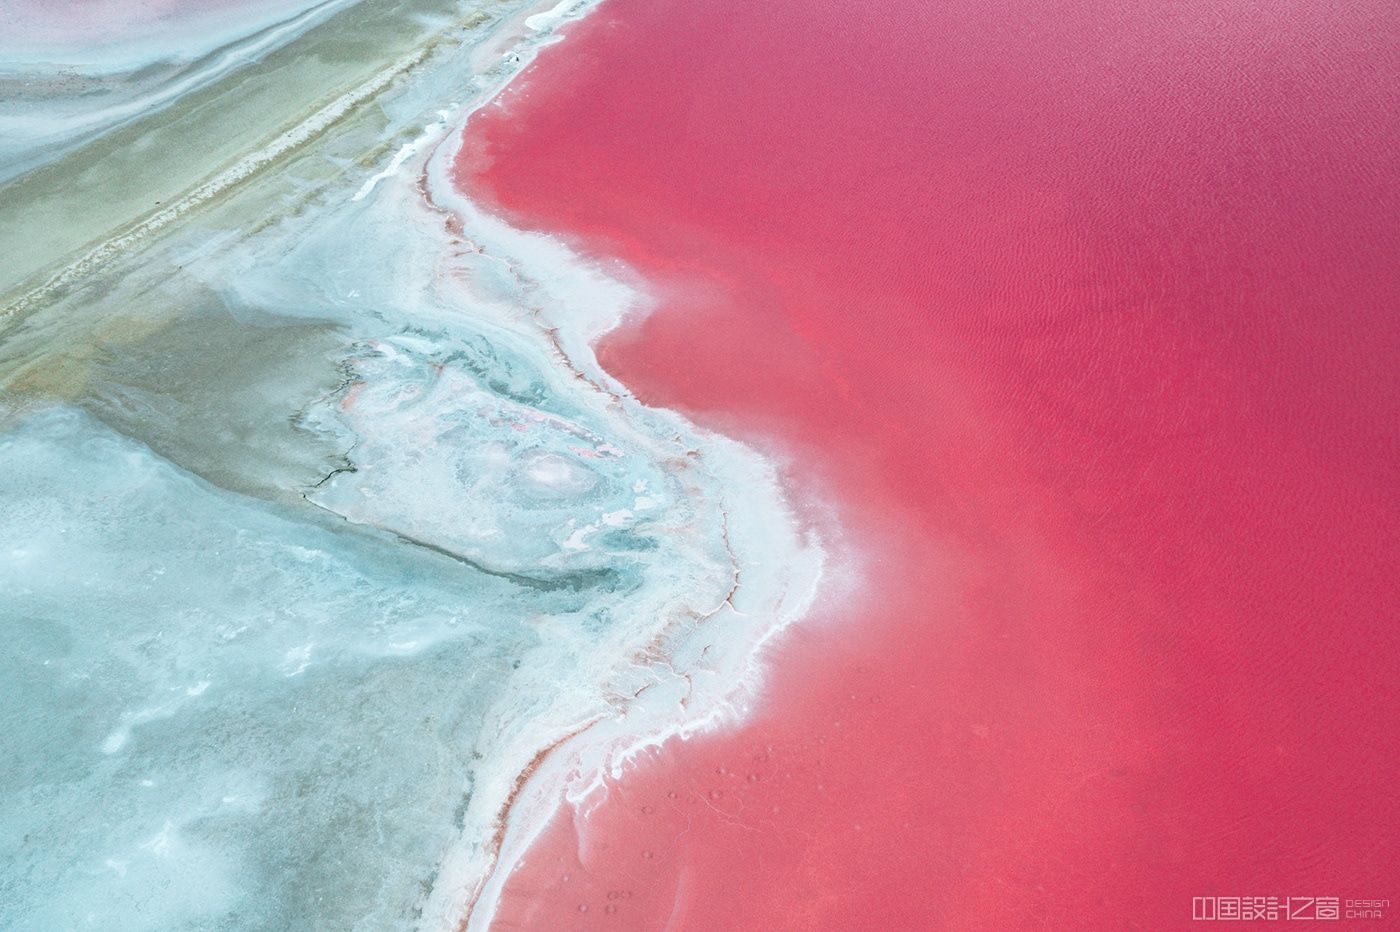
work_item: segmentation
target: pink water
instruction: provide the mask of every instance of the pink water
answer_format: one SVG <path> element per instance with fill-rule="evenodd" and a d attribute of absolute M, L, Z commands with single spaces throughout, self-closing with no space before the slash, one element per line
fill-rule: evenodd
<path fill-rule="evenodd" d="M 608 340 L 599 357 L 643 397 L 790 457 L 793 494 L 834 503 L 847 540 L 869 564 L 863 592 L 830 600 L 774 652 L 763 702 L 743 729 L 674 745 L 621 783 L 585 825 L 565 812 L 509 884 L 498 927 L 655 929 L 1174 928 L 1189 925 L 1193 895 L 1395 897 L 1400 848 L 1400 785 L 1391 746 L 1400 730 L 1397 526 L 1400 322 L 1397 19 L 1388 3 L 1256 4 L 1195 0 L 1159 8 L 1095 0 L 849 4 L 707 0 L 609 0 L 469 127 L 460 181 L 523 225 L 564 234 L 588 253 L 627 260 L 663 300 L 652 318 Z"/>

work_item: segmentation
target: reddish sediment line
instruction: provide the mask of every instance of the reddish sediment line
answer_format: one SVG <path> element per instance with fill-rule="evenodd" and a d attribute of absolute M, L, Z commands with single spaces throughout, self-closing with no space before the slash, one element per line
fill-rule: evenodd
<path fill-rule="evenodd" d="M 528 782 L 540 769 L 549 755 L 596 724 L 595 720 L 587 725 L 571 731 L 541 749 L 537 753 L 516 777 L 496 819 L 492 836 L 486 846 L 490 854 L 493 865 L 503 849 L 509 814 Z M 464 912 L 457 924 L 457 932 L 466 932 L 472 911 L 477 905 L 485 879 L 472 891 L 466 902 Z"/>
<path fill-rule="evenodd" d="M 1169 928 L 1189 924 L 1194 896 L 1394 897 L 1400 816 L 1393 762 L 1380 749 L 1400 731 L 1397 525 L 1400 297 L 1394 68 L 1387 67 L 1384 3 L 1268 11 L 1200 2 L 1156 11 L 1097 0 L 1051 5 L 966 2 L 847 5 L 612 0 L 536 61 L 495 106 L 475 116 L 458 165 L 461 185 L 523 226 L 565 234 L 587 253 L 622 259 L 651 283 L 661 306 L 599 348 L 599 361 L 642 398 L 787 456 L 794 493 L 832 496 L 846 542 L 865 555 L 866 586 L 793 629 L 775 649 L 762 703 L 742 729 L 670 744 L 625 777 L 585 820 L 565 809 L 506 885 L 495 927 L 648 929 Z"/>

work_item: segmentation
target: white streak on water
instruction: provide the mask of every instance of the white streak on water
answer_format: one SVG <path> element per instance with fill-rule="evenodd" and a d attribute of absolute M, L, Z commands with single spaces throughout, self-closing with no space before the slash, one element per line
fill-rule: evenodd
<path fill-rule="evenodd" d="M 233 166 L 220 172 L 173 203 L 139 221 L 132 229 L 101 244 L 39 286 L 0 311 L 0 318 L 26 311 L 59 288 L 86 278 L 115 258 L 129 253 L 148 238 L 292 151 L 304 145 L 342 119 L 356 107 L 383 91 L 395 80 L 421 61 L 421 55 L 412 55 L 382 70 L 353 90 L 341 95 L 296 126 L 281 133 L 265 146 L 239 159 Z"/>
<path fill-rule="evenodd" d="M 235 24 L 206 51 L 186 43 L 180 50 L 185 57 L 205 56 L 196 64 L 173 60 L 173 47 L 135 44 L 125 51 L 129 58 L 120 62 L 111 59 L 112 48 L 88 48 L 82 54 L 98 54 L 99 61 L 36 61 L 18 46 L 0 49 L 0 79 L 24 79 L 31 83 L 53 82 L 72 74 L 102 78 L 103 92 L 64 96 L 46 95 L 34 102 L 17 93 L 0 100 L 0 181 L 45 163 L 104 132 L 161 109 L 187 95 L 261 59 L 358 0 L 323 0 L 278 22 Z M 171 75 L 153 82 L 141 82 L 116 72 L 120 68 L 139 75 L 140 69 L 165 62 Z"/>
<path fill-rule="evenodd" d="M 88 72 L 132 70 L 163 61 L 198 58 L 246 38 L 280 28 L 311 12 L 344 6 L 347 0 L 249 0 L 205 6 L 182 4 L 176 0 L 99 0 L 78 4 L 38 0 L 6 0 L 6 33 L 0 37 L 0 61 L 10 66 L 63 66 Z"/>
<path fill-rule="evenodd" d="M 449 109 L 438 112 L 442 119 L 429 125 L 418 138 L 402 146 L 384 169 L 367 179 L 351 200 L 361 201 L 372 192 L 379 182 L 395 176 L 400 168 L 412 157 L 420 152 L 424 147 L 441 138 L 446 129 L 453 110 Z"/>

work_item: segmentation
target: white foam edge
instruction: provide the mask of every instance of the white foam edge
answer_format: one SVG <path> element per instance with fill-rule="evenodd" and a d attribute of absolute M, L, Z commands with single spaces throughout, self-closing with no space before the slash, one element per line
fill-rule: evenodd
<path fill-rule="evenodd" d="M 649 752 L 672 740 L 684 740 L 744 720 L 761 687 L 764 647 L 807 612 L 829 577 L 826 540 L 799 520 L 786 497 L 775 464 L 748 446 L 698 427 L 677 413 L 647 407 L 645 417 L 666 419 L 678 435 L 694 439 L 725 497 L 730 549 L 739 561 L 740 585 L 729 602 L 669 651 L 670 677 L 658 681 L 648 673 L 649 687 L 610 715 L 567 716 L 558 705 L 490 750 L 494 766 L 481 770 L 468 808 L 462 842 L 446 855 L 423 909 L 421 928 L 457 928 L 466 916 L 468 930 L 489 929 L 508 878 L 561 807 L 570 803 L 586 814 L 606 796 L 609 785 Z M 574 366 L 625 407 L 643 407 L 626 388 L 598 365 L 592 346 L 601 336 L 652 306 L 647 297 L 552 236 L 516 229 L 468 199 L 453 185 L 452 170 L 472 112 L 491 103 L 495 95 L 474 102 L 436 148 L 418 158 L 434 203 L 455 213 L 473 244 L 528 276 L 541 307 L 532 314 L 536 338 L 548 342 L 550 332 Z M 628 658 L 651 641 L 668 622 L 659 618 L 599 643 L 589 659 L 608 680 L 626 679 Z M 494 833 L 508 799 L 501 845 L 494 853 L 469 843 Z M 552 748 L 517 789 L 516 782 L 546 748 Z M 524 318 L 503 323 L 519 330 Z M 595 706 L 587 700 L 574 708 Z"/>

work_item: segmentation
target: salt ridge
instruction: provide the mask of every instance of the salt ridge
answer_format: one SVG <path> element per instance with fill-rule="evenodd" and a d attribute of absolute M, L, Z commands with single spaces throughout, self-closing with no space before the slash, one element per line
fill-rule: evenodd
<path fill-rule="evenodd" d="M 623 280 L 624 269 L 603 269 L 550 236 L 515 229 L 456 190 L 452 169 L 474 112 L 489 104 L 554 36 L 527 9 L 499 31 L 499 45 L 470 50 L 466 77 L 453 65 L 415 74 L 413 95 L 437 119 L 419 123 L 418 135 L 315 224 L 324 241 L 304 256 L 280 250 L 278 263 L 266 262 L 267 244 L 212 267 L 211 283 L 237 281 L 241 300 L 252 306 L 307 309 L 342 300 L 374 309 L 389 324 L 454 329 L 465 315 L 503 344 L 525 347 L 546 368 L 555 389 L 610 426 L 597 451 L 606 456 L 616 437 L 666 472 L 672 517 L 661 518 L 671 554 L 643 589 L 622 597 L 628 621 L 593 637 L 543 619 L 546 643 L 523 661 L 515 682 L 487 715 L 488 728 L 476 747 L 481 757 L 457 844 L 446 853 L 422 909 L 421 928 L 488 929 L 504 882 L 555 813 L 566 803 L 583 813 L 652 748 L 742 719 L 758 692 L 764 646 L 804 614 L 827 579 L 827 541 L 800 520 L 784 494 L 775 463 L 749 447 L 693 425 L 678 413 L 646 407 L 597 363 L 592 346 L 598 338 L 649 307 L 649 297 Z M 479 514 L 475 506 L 455 504 L 445 490 L 374 477 L 401 475 L 392 439 L 364 444 L 355 431 L 374 430 L 433 448 L 436 427 L 420 412 L 395 412 L 393 391 L 367 396 L 349 387 L 318 410 L 317 427 L 354 437 L 353 467 L 306 496 L 313 503 L 447 553 L 462 553 L 461 530 Z M 432 363 L 431 346 L 399 337 L 372 348 L 373 359 Z M 574 559 L 593 558 L 586 534 L 555 542 Z M 599 519 L 599 527 L 636 521 L 633 509 L 613 509 Z M 442 95 L 459 93 L 464 81 L 482 92 L 465 106 Z M 500 564 L 498 553 L 490 572 L 518 574 L 529 567 Z M 597 4 L 572 4 L 565 19 L 583 16 Z M 452 404 L 459 394 L 446 392 L 421 403 Z M 498 79 L 484 86 L 482 75 L 505 66 Z M 663 490 L 645 489 L 650 505 Z M 357 494 L 357 482 L 378 483 Z"/>
<path fill-rule="evenodd" d="M 496 841 L 493 851 L 460 847 L 446 859 L 424 909 L 423 928 L 489 929 L 504 882 L 546 825 L 565 802 L 584 812 L 608 793 L 608 783 L 669 739 L 683 739 L 742 719 L 760 684 L 762 650 L 786 628 L 806 614 L 822 583 L 827 554 L 818 533 L 801 525 L 786 498 L 774 465 L 749 447 L 691 424 L 677 413 L 646 408 L 596 362 L 592 345 L 626 318 L 649 307 L 648 299 L 552 237 L 516 229 L 472 202 L 453 184 L 452 169 L 474 112 L 495 100 L 495 93 L 474 105 L 422 163 L 422 190 L 431 204 L 451 211 L 474 250 L 505 261 L 536 299 L 525 321 L 561 363 L 610 406 L 630 417 L 656 420 L 678 436 L 692 437 L 726 497 L 741 489 L 740 499 L 724 502 L 726 548 L 734 562 L 732 584 L 696 627 L 685 631 L 684 618 L 639 619 L 632 643 L 604 645 L 613 662 L 605 687 L 619 697 L 632 693 L 610 716 L 581 716 L 564 729 L 526 731 L 497 753 L 496 779 L 473 798 L 464 837 L 485 829 Z M 564 3 L 524 21 L 536 31 L 556 26 L 566 12 L 577 18 L 598 5 Z M 658 642 L 665 643 L 664 675 L 657 676 L 656 662 L 638 663 Z"/>

